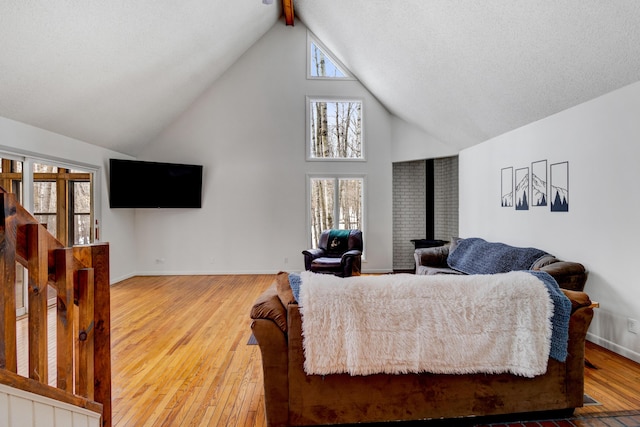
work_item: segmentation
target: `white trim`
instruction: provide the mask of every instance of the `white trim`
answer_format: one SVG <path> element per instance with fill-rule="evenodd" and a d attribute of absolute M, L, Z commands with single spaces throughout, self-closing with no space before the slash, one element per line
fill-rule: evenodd
<path fill-rule="evenodd" d="M 312 80 L 317 80 L 352 81 L 357 80 L 351 71 L 339 60 L 335 56 L 314 34 L 307 30 L 307 36 L 306 75 L 307 79 Z M 313 42 L 325 55 L 346 77 L 315 76 L 311 76 L 311 45 Z"/>
<path fill-rule="evenodd" d="M 342 162 L 346 161 L 351 162 L 366 162 L 365 125 L 364 127 L 365 117 L 365 104 L 364 99 L 359 97 L 337 96 L 317 96 L 307 95 L 305 98 L 305 131 L 306 135 L 305 140 L 305 153 L 306 161 L 316 161 L 325 162 L 330 161 Z M 359 102 L 361 106 L 360 110 L 361 132 L 361 158 L 313 157 L 311 155 L 311 102 L 325 102 L 329 103 L 338 102 Z"/>
<path fill-rule="evenodd" d="M 634 351 L 613 342 L 597 336 L 590 332 L 588 332 L 586 337 L 588 341 L 598 345 L 612 351 L 636 362 L 640 364 L 640 353 Z"/>
<path fill-rule="evenodd" d="M 5 393 L 12 396 L 16 396 L 31 401 L 41 403 L 45 405 L 63 409 L 86 416 L 91 418 L 98 419 L 101 417 L 101 413 L 95 412 L 91 410 L 73 405 L 33 393 L 5 385 L 0 383 L 0 393 Z"/>
<path fill-rule="evenodd" d="M 0 157 L 15 160 L 19 160 L 23 162 L 23 179 L 22 183 L 23 191 L 22 198 L 23 196 L 22 204 L 29 212 L 33 212 L 33 164 L 36 162 L 73 170 L 80 170 L 84 172 L 93 174 L 93 215 L 94 223 L 90 225 L 94 228 L 94 243 L 101 241 L 95 237 L 96 222 L 102 225 L 102 199 L 101 195 L 102 189 L 102 167 L 86 163 L 68 160 L 52 156 L 43 156 L 42 154 L 16 148 L 4 146 L 0 145 Z"/>
<path fill-rule="evenodd" d="M 53 156 L 44 156 L 40 153 L 33 152 L 17 148 L 0 145 L 0 157 L 6 155 L 8 159 L 11 156 L 22 156 L 41 162 L 46 162 L 50 164 L 53 161 L 55 166 L 73 169 L 85 169 L 89 172 L 98 172 L 102 167 L 82 162 L 71 161 L 67 159 L 60 158 Z"/>

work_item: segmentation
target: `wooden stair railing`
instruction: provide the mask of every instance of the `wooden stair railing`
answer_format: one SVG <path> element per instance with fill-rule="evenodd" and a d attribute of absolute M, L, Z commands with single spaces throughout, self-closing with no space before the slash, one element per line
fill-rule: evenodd
<path fill-rule="evenodd" d="M 0 383 L 102 413 L 102 427 L 112 427 L 111 393 L 110 314 L 109 246 L 105 243 L 65 248 L 17 202 L 14 194 L 8 193 L 0 187 L 0 325 Z M 16 268 L 19 263 L 28 269 L 28 378 L 18 375 L 15 290 Z M 47 286 L 52 286 L 57 291 L 56 344 L 57 386 L 48 386 Z"/>

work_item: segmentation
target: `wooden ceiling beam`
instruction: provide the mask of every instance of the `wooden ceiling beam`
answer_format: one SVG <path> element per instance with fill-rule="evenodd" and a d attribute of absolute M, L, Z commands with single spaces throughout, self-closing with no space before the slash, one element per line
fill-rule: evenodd
<path fill-rule="evenodd" d="M 294 26 L 294 13 L 293 0 L 282 0 L 283 10 L 286 25 Z"/>

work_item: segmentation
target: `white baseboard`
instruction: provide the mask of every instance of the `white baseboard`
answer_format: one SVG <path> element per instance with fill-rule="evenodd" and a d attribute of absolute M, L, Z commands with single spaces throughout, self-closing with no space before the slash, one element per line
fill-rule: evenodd
<path fill-rule="evenodd" d="M 638 363 L 640 363 L 640 353 L 638 353 L 625 347 L 619 345 L 610 341 L 597 336 L 593 334 L 588 332 L 586 337 L 588 341 L 592 342 L 625 357 Z"/>

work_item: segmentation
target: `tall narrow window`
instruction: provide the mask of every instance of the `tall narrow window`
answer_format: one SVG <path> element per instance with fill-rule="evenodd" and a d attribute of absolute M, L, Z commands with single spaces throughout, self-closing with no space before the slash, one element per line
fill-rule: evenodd
<path fill-rule="evenodd" d="M 71 199 L 69 205 L 73 208 L 70 214 L 73 225 L 73 229 L 69 239 L 74 245 L 91 243 L 92 232 L 91 195 L 91 182 L 71 181 L 72 189 L 69 193 Z"/>
<path fill-rule="evenodd" d="M 310 191 L 311 239 L 313 248 L 317 246 L 319 236 L 324 229 L 363 229 L 363 196 L 364 178 L 360 177 L 313 177 L 309 179 Z"/>
<path fill-rule="evenodd" d="M 33 214 L 63 245 L 86 244 L 93 242 L 92 217 L 93 219 L 92 173 L 68 169 L 40 163 L 34 163 L 34 180 L 33 197 L 34 203 Z"/>
<path fill-rule="evenodd" d="M 362 136 L 362 100 L 308 98 L 307 108 L 308 112 L 308 138 L 308 159 L 314 159 L 333 160 L 337 159 L 360 160 L 364 159 Z"/>
<path fill-rule="evenodd" d="M 33 213 L 35 218 L 53 235 L 59 240 L 57 215 L 58 199 L 57 195 L 58 193 L 56 183 L 57 167 L 38 163 L 34 163 L 34 185 L 33 196 L 34 204 Z"/>

